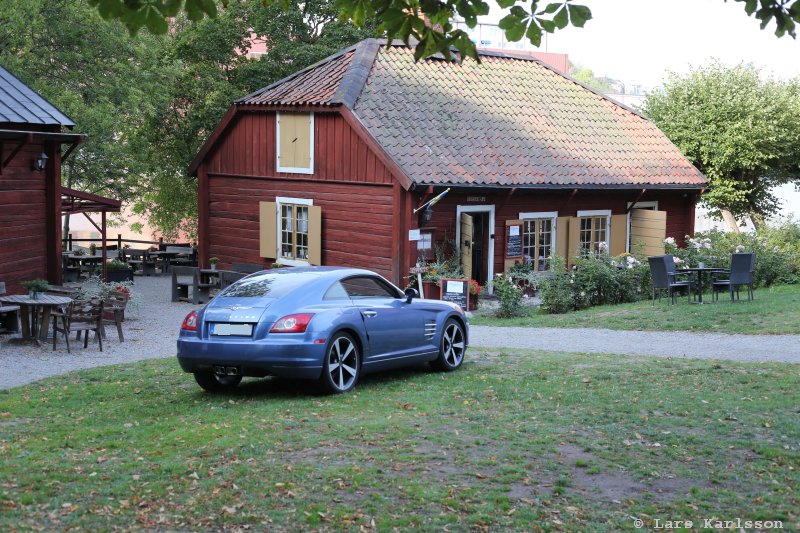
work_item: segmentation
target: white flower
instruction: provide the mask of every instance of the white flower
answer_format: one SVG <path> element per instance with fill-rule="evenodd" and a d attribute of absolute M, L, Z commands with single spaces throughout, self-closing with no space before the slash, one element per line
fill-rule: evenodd
<path fill-rule="evenodd" d="M 663 241 L 667 244 L 670 245 L 675 245 L 676 240 L 672 237 L 668 237 Z"/>
<path fill-rule="evenodd" d="M 605 251 L 607 248 L 607 243 L 602 241 L 598 243 L 598 248 L 600 252 Z"/>
<path fill-rule="evenodd" d="M 581 291 L 580 295 L 581 297 L 585 297 L 585 293 L 586 295 L 585 291 Z"/>
<path fill-rule="evenodd" d="M 737 245 L 736 248 L 736 253 L 741 253 L 745 251 L 745 247 L 742 245 Z"/>
<path fill-rule="evenodd" d="M 674 257 L 674 262 L 676 265 L 683 264 L 684 262 L 684 260 L 679 257 Z"/>

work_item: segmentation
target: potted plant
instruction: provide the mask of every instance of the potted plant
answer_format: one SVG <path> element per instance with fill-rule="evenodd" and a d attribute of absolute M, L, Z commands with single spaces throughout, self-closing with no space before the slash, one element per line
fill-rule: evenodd
<path fill-rule="evenodd" d="M 75 256 L 81 256 L 85 255 L 84 249 L 80 248 L 79 248 L 75 250 L 73 254 Z"/>
<path fill-rule="evenodd" d="M 479 283 L 475 280 L 471 279 L 469 283 L 469 292 L 470 296 L 469 301 L 469 311 L 476 310 L 478 307 L 479 296 L 481 291 L 481 287 Z"/>
<path fill-rule="evenodd" d="M 210 268 L 212 270 L 217 270 L 217 266 L 219 262 L 219 258 L 215 257 L 211 257 L 209 258 Z"/>
<path fill-rule="evenodd" d="M 95 243 L 91 243 L 89 246 L 89 251 L 92 256 L 96 255 L 97 247 Z"/>
<path fill-rule="evenodd" d="M 49 289 L 49 285 L 47 281 L 43 279 L 33 279 L 35 280 L 25 281 L 21 282 L 21 285 L 27 289 L 29 296 L 33 299 L 38 299 L 38 295 L 40 292 L 44 292 Z"/>
<path fill-rule="evenodd" d="M 127 262 L 115 258 L 106 263 L 107 277 L 107 282 L 114 282 L 133 281 L 133 270 Z"/>

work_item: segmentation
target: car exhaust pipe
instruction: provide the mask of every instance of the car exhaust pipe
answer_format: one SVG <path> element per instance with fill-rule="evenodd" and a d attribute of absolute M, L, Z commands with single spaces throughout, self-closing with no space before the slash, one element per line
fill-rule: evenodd
<path fill-rule="evenodd" d="M 240 371 L 238 367 L 232 366 L 226 366 L 216 365 L 212 368 L 215 374 L 221 376 L 236 376 L 240 375 Z"/>

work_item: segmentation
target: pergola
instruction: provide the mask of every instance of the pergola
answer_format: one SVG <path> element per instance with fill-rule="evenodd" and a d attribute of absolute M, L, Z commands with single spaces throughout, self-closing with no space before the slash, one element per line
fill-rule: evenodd
<path fill-rule="evenodd" d="M 119 212 L 121 208 L 121 201 L 89 193 L 68 188 L 61 186 L 61 215 L 83 213 L 92 225 L 100 231 L 102 238 L 102 279 L 105 280 L 107 275 L 107 268 L 106 263 L 107 259 L 106 238 L 107 222 L 106 213 L 111 212 Z M 101 225 L 99 226 L 87 214 L 91 212 L 101 212 Z"/>

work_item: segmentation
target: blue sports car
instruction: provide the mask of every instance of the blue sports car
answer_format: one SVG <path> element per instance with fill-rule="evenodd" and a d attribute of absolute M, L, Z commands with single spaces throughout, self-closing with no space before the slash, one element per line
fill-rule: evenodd
<path fill-rule="evenodd" d="M 444 301 L 419 299 L 416 289 L 400 290 L 381 276 L 367 270 L 328 267 L 274 269 L 251 274 L 226 288 L 199 312 L 192 311 L 183 322 L 177 344 L 177 356 L 182 369 L 193 374 L 198 384 L 207 391 L 217 392 L 237 386 L 244 376 L 262 377 L 270 375 L 318 380 L 326 391 L 339 394 L 351 390 L 362 374 L 428 361 L 442 371 L 453 371 L 461 366 L 467 346 L 468 324 L 464 311 L 457 305 Z"/>

